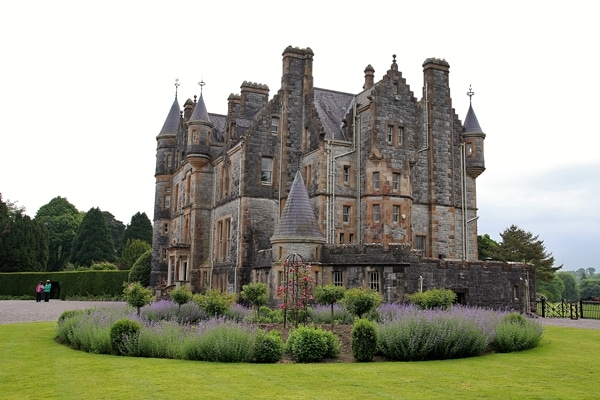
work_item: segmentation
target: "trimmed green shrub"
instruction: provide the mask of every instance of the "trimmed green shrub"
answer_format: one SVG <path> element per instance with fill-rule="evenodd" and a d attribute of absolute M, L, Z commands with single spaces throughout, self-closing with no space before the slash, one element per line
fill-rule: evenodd
<path fill-rule="evenodd" d="M 357 319 L 353 325 L 351 333 L 351 344 L 352 354 L 355 360 L 359 362 L 371 362 L 377 350 L 377 331 L 374 323 L 365 319 Z"/>
<path fill-rule="evenodd" d="M 112 325 L 110 329 L 111 349 L 113 354 L 126 356 L 127 355 L 135 355 L 137 344 L 142 326 L 136 321 L 124 318 L 117 321 Z"/>
<path fill-rule="evenodd" d="M 129 282 L 140 282 L 141 285 L 145 287 L 149 286 L 150 282 L 151 267 L 152 253 L 151 249 L 141 255 L 133 265 L 129 271 Z"/>
<path fill-rule="evenodd" d="M 445 310 L 449 309 L 456 299 L 456 295 L 451 289 L 431 289 L 424 292 L 419 292 L 406 295 L 407 300 L 416 305 L 424 309 L 433 309 L 437 308 Z"/>
<path fill-rule="evenodd" d="M 286 352 L 290 354 L 297 362 L 306 363 L 319 361 L 325 358 L 331 358 L 337 356 L 341 349 L 341 344 L 339 338 L 329 331 L 325 331 L 321 328 L 309 327 L 305 326 L 296 328 L 290 332 L 286 345 Z"/>
<path fill-rule="evenodd" d="M 284 353 L 285 347 L 280 331 L 274 330 L 269 331 L 268 333 L 263 330 L 258 330 L 255 344 L 254 355 L 254 359 L 256 363 L 276 363 L 281 360 Z"/>

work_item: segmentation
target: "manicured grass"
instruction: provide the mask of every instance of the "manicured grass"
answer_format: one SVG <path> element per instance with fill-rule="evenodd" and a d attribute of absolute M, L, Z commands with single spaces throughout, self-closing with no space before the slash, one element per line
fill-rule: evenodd
<path fill-rule="evenodd" d="M 466 359 L 420 362 L 332 363 L 304 364 L 233 364 L 123 357 L 91 354 L 73 350 L 55 342 L 56 322 L 0 325 L 0 399 L 174 399 L 187 398 L 220 399 L 428 399 L 436 398 L 455 399 L 596 399 L 600 390 L 600 380 L 596 379 L 598 359 L 600 352 L 600 331 L 547 326 L 540 347 L 518 353 L 496 354 Z"/>

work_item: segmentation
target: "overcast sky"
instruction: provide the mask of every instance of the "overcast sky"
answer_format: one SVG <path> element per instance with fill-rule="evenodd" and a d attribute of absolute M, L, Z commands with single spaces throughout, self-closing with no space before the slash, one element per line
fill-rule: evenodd
<path fill-rule="evenodd" d="M 44 1 L 4 1 L 0 6 L 1 63 L 0 68 L 0 193 L 33 217 L 39 208 L 57 196 L 65 197 L 82 212 L 96 206 L 128 225 L 135 212 L 144 212 L 153 220 L 156 139 L 175 96 L 174 80 L 178 77 L 180 105 L 200 92 L 199 81 L 204 80 L 204 98 L 209 112 L 226 114 L 228 95 L 238 93 L 243 80 L 267 84 L 273 96 L 280 87 L 282 53 L 287 46 L 310 47 L 314 53 L 313 76 L 316 87 L 351 93 L 361 92 L 366 65 L 373 65 L 377 82 L 390 67 L 394 53 L 400 70 L 418 99 L 422 89 L 422 63 L 429 57 L 445 58 L 450 64 L 450 87 L 455 111 L 463 122 L 470 102 L 466 93 L 472 84 L 474 109 L 486 137 L 485 142 L 486 171 L 478 178 L 479 232 L 500 241 L 500 233 L 513 224 L 540 237 L 563 270 L 594 267 L 600 270 L 600 158 L 597 151 L 599 131 L 597 121 L 600 89 L 598 44 L 600 29 L 593 1 L 426 1 L 250 1 Z"/>

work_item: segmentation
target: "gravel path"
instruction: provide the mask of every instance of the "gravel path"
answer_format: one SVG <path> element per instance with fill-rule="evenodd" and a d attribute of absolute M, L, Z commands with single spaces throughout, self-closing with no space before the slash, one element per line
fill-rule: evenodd
<path fill-rule="evenodd" d="M 126 303 L 124 302 L 83 301 L 64 301 L 52 299 L 48 302 L 43 302 L 38 303 L 34 300 L 6 300 L 0 301 L 0 324 L 26 322 L 57 321 L 60 316 L 64 311 L 82 309 L 105 307 L 125 307 Z"/>
<path fill-rule="evenodd" d="M 0 301 L 0 324 L 25 322 L 56 321 L 64 311 L 70 310 L 107 307 L 126 307 L 126 302 L 80 301 L 64 301 L 52 299 L 47 303 L 44 302 L 38 303 L 33 300 L 8 300 Z M 600 320 L 596 319 L 583 319 L 573 320 L 565 318 L 538 318 L 537 321 L 546 326 L 559 326 L 581 328 L 600 330 Z"/>

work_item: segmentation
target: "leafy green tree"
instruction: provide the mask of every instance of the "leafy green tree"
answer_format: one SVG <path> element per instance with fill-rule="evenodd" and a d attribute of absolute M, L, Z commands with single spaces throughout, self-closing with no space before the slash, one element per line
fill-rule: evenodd
<path fill-rule="evenodd" d="M 82 219 L 80 212 L 65 198 L 59 197 L 54 198 L 48 203 L 42 206 L 36 213 L 35 220 L 44 225 L 48 229 L 49 245 L 48 247 L 49 255 L 47 266 L 47 271 L 59 271 L 63 270 L 69 261 L 73 242 Z"/>
<path fill-rule="evenodd" d="M 568 272 L 562 271 L 557 273 L 557 277 L 562 280 L 564 287 L 563 293 L 562 294 L 562 298 L 568 300 L 574 301 L 579 299 L 580 295 L 579 294 L 579 288 L 576 281 L 574 272 Z"/>
<path fill-rule="evenodd" d="M 111 262 L 115 261 L 115 255 L 113 242 L 107 225 L 103 215 L 99 208 L 92 208 L 85 215 L 80 225 L 72 247 L 71 260 L 75 265 L 91 266 L 94 261 L 106 261 Z"/>
<path fill-rule="evenodd" d="M 499 251 L 499 244 L 490 237 L 489 234 L 478 235 L 478 254 L 480 260 L 485 260 L 496 259 L 497 255 Z"/>
<path fill-rule="evenodd" d="M 222 293 L 218 290 L 208 289 L 205 294 L 194 294 L 192 300 L 211 317 L 218 317 L 223 316 L 233 303 L 235 300 L 235 295 L 233 294 Z"/>
<path fill-rule="evenodd" d="M 600 297 L 600 279 L 594 279 L 586 278 L 580 282 L 580 294 L 582 298 L 595 297 Z"/>
<path fill-rule="evenodd" d="M 129 239 L 126 243 L 120 256 L 118 261 L 122 269 L 131 269 L 140 256 L 147 251 L 152 249 L 151 245 L 146 242 L 139 239 Z"/>
<path fill-rule="evenodd" d="M 138 282 L 145 287 L 149 286 L 150 282 L 151 267 L 152 255 L 152 250 L 148 250 L 138 258 L 138 259 L 134 264 L 129 273 L 129 282 Z"/>
<path fill-rule="evenodd" d="M 173 301 L 178 304 L 180 311 L 182 305 L 188 303 L 192 298 L 193 294 L 187 286 L 183 285 L 170 291 L 170 296 Z"/>
<path fill-rule="evenodd" d="M 146 305 L 151 303 L 155 298 L 153 294 L 152 290 L 144 287 L 138 282 L 134 282 L 124 284 L 124 289 L 123 294 L 125 299 L 127 303 L 133 307 L 136 307 L 138 317 L 140 314 L 141 308 Z"/>
<path fill-rule="evenodd" d="M 377 308 L 381 304 L 383 300 L 380 294 L 372 290 L 365 290 L 361 288 L 353 288 L 345 291 L 344 297 L 342 302 L 347 311 L 353 315 L 359 318 Z"/>
<path fill-rule="evenodd" d="M 102 212 L 110 232 L 113 242 L 113 246 L 115 250 L 115 254 L 120 255 L 124 243 L 122 241 L 123 234 L 125 229 L 125 225 L 120 221 L 115 219 L 114 215 L 112 213 L 105 211 Z"/>
<path fill-rule="evenodd" d="M 562 265 L 554 267 L 554 258 L 551 254 L 547 253 L 543 241 L 539 239 L 538 235 L 534 235 L 519 228 L 515 225 L 512 225 L 501 234 L 502 240 L 498 247 L 497 259 L 504 261 L 521 262 L 534 264 L 537 282 L 549 282 L 553 280 L 555 272 L 562 268 Z"/>
<path fill-rule="evenodd" d="M 548 282 L 541 282 L 537 285 L 536 290 L 538 294 L 542 295 L 551 301 L 559 301 L 563 299 L 562 295 L 565 289 L 564 283 L 558 276 L 554 276 L 552 280 Z"/>
<path fill-rule="evenodd" d="M 335 320 L 334 322 L 334 304 L 338 303 L 344 298 L 345 292 L 345 288 L 342 286 L 338 286 L 331 284 L 323 286 L 317 286 L 315 290 L 315 300 L 320 304 L 326 305 L 330 305 L 331 309 L 331 328 L 333 332 Z"/>
<path fill-rule="evenodd" d="M 256 313 L 256 320 L 259 321 L 260 319 L 260 307 L 267 304 L 268 300 L 268 288 L 266 284 L 262 283 L 250 283 L 243 286 L 240 294 L 241 298 L 251 303 L 253 308 Z"/>
<path fill-rule="evenodd" d="M 139 212 L 132 216 L 131 221 L 126 227 L 122 237 L 122 244 L 125 245 L 128 240 L 137 239 L 142 240 L 146 242 L 151 245 L 152 243 L 152 226 L 151 222 L 145 213 Z"/>

